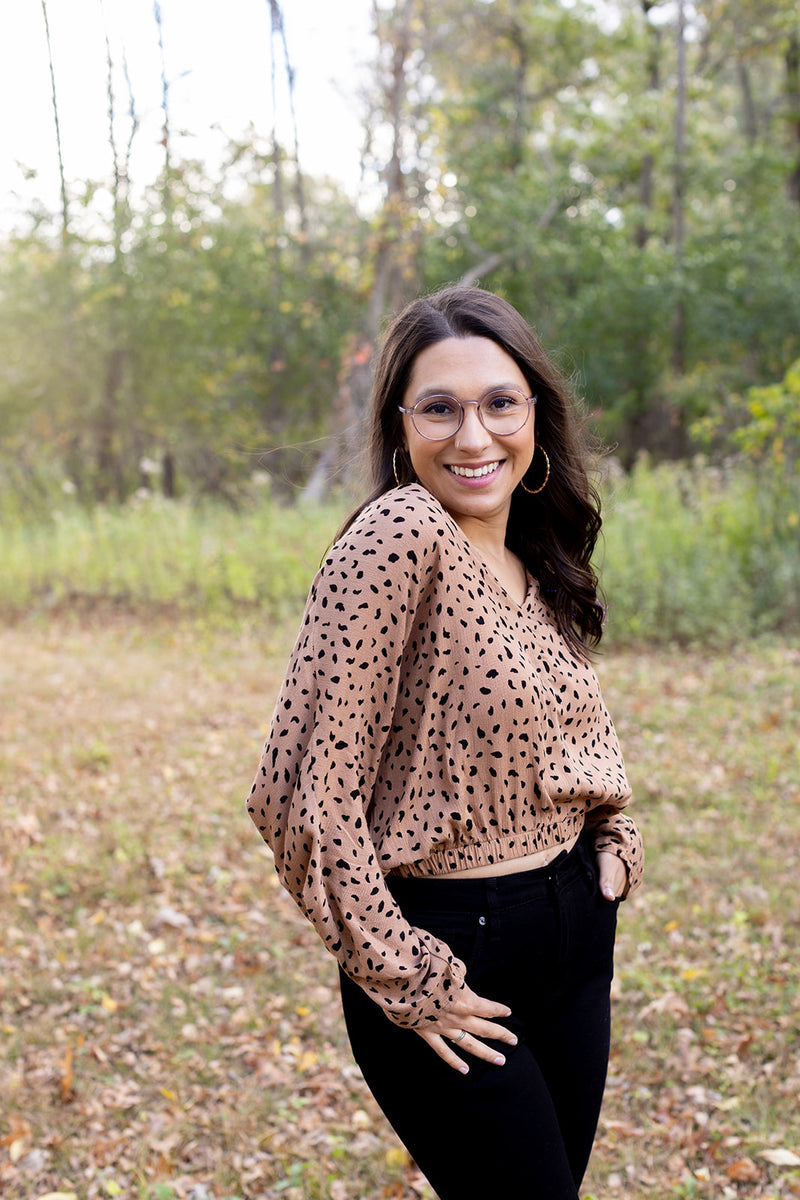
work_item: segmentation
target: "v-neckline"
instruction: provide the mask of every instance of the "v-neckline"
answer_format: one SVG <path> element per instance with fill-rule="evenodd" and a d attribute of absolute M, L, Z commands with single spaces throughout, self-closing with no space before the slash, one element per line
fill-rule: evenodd
<path fill-rule="evenodd" d="M 464 534 L 465 539 L 471 550 L 479 562 L 485 575 L 489 578 L 489 582 L 502 592 L 504 597 L 517 608 L 522 609 L 526 607 L 530 596 L 532 585 L 532 577 L 523 562 L 521 564 L 525 573 L 526 589 L 522 600 L 518 601 L 507 589 L 481 551 Z"/>
<path fill-rule="evenodd" d="M 537 593 L 536 581 L 523 561 L 526 580 L 526 592 L 522 601 L 517 601 L 505 587 L 496 574 L 476 544 L 472 542 L 455 519 L 431 492 L 427 493 L 439 506 L 443 514 L 452 525 L 473 559 L 478 566 L 487 583 L 503 596 L 506 601 L 520 611 L 525 609 Z"/>

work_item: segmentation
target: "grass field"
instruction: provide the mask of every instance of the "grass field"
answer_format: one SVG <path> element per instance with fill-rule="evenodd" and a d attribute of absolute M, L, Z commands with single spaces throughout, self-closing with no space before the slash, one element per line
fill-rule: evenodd
<path fill-rule="evenodd" d="M 0 621 L 14 622 L 36 612 L 53 616 L 99 608 L 150 619 L 153 615 L 238 622 L 257 612 L 281 621 L 303 605 L 312 576 L 349 508 L 343 495 L 321 506 L 281 503 L 259 492 L 236 509 L 217 501 L 134 498 L 123 506 L 85 508 L 69 499 L 37 518 L 5 515 L 0 490 Z M 649 464 L 643 459 L 629 476 L 611 471 L 604 485 L 604 525 L 594 558 L 610 608 L 605 640 L 617 648 L 632 644 L 732 647 L 745 638 L 796 633 L 800 626 L 800 476 L 755 471 L 745 463 L 723 470 L 702 462 Z"/>
<path fill-rule="evenodd" d="M 85 1199 L 410 1200 L 430 1194 L 377 1111 L 350 1059 L 337 1006 L 334 965 L 279 886 L 244 805 L 293 630 L 159 625 L 106 617 L 96 622 L 25 622 L 0 630 L 0 899 L 0 1194 L 8 1200 L 34 1200 L 54 1191 Z M 763 641 L 715 655 L 666 648 L 656 653 L 617 652 L 601 657 L 599 673 L 626 752 L 648 851 L 646 885 L 621 911 L 611 1076 L 592 1167 L 582 1194 L 623 1199 L 800 1197 L 800 899 L 797 886 L 800 857 L 800 642 Z"/>

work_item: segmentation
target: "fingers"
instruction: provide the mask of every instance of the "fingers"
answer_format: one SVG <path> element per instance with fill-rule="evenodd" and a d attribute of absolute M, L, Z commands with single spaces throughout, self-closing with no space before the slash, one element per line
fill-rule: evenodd
<path fill-rule="evenodd" d="M 606 851 L 602 851 L 597 854 L 599 885 L 600 891 L 605 899 L 612 901 L 624 894 L 627 882 L 627 871 L 623 862 L 613 853 Z"/>
<path fill-rule="evenodd" d="M 517 1040 L 513 1032 L 494 1018 L 508 1018 L 512 1012 L 506 1005 L 481 997 L 465 986 L 461 995 L 451 1005 L 446 1015 L 437 1022 L 436 1032 L 447 1038 L 458 1038 L 464 1030 L 473 1037 L 490 1039 L 514 1045 Z"/>
<path fill-rule="evenodd" d="M 458 998 L 452 1002 L 445 1020 L 452 1017 L 457 1031 L 464 1022 L 474 1017 L 489 1021 L 510 1016 L 512 1011 L 506 1005 L 480 996 L 474 992 L 465 984 Z"/>
<path fill-rule="evenodd" d="M 467 1074 L 469 1070 L 467 1063 L 443 1037 L 434 1033 L 430 1030 L 417 1031 L 419 1035 L 447 1065 L 463 1074 Z"/>
<path fill-rule="evenodd" d="M 478 1058 L 497 1066 L 503 1066 L 506 1057 L 491 1046 L 485 1044 L 478 1036 L 463 1030 L 451 1035 L 444 1036 L 431 1030 L 417 1031 L 445 1063 L 461 1073 L 466 1074 L 469 1070 L 469 1065 L 464 1056 L 468 1055 L 474 1058 Z M 516 1044 L 516 1038 L 512 1036 L 511 1044 Z"/>
<path fill-rule="evenodd" d="M 482 1019 L 470 1018 L 460 1023 L 453 1017 L 445 1022 L 438 1023 L 436 1032 L 453 1041 L 459 1038 L 462 1032 L 466 1032 L 468 1040 L 483 1039 L 496 1041 L 511 1045 L 516 1045 L 517 1041 L 516 1035 L 504 1025 Z M 463 1038 L 460 1044 L 464 1044 Z"/>
<path fill-rule="evenodd" d="M 486 999 L 465 988 L 462 996 L 452 1004 L 447 1014 L 433 1025 L 425 1029 L 416 1031 L 448 1065 L 464 1074 L 469 1070 L 468 1057 L 477 1058 L 501 1067 L 506 1059 L 495 1047 L 485 1044 L 490 1040 L 504 1043 L 510 1046 L 516 1045 L 517 1039 L 510 1029 L 488 1018 L 511 1016 L 507 1006 Z"/>

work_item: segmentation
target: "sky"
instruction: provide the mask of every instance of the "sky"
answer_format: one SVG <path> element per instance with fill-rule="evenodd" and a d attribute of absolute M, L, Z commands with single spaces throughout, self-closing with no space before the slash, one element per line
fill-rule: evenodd
<path fill-rule="evenodd" d="M 161 62 L 152 0 L 47 0 L 66 181 L 108 180 L 112 167 L 108 136 L 106 32 L 114 61 L 118 138 L 124 146 L 128 132 L 128 95 L 121 64 L 126 59 L 140 125 L 133 143 L 131 174 L 136 190 L 153 181 L 163 163 L 161 100 Z M 237 137 L 252 124 L 260 135 L 269 137 L 274 119 L 270 73 L 270 21 L 268 0 L 160 0 L 175 158 L 198 157 L 214 166 L 227 137 Z M 295 72 L 295 97 L 302 167 L 308 173 L 334 176 L 355 194 L 358 182 L 361 135 L 358 94 L 370 55 L 370 0 L 282 0 L 289 53 Z M 24 224 L 24 214 L 37 200 L 53 213 L 59 209 L 59 184 L 50 75 L 41 0 L 12 0 L 13 12 L 0 48 L 0 230 Z M 292 139 L 288 93 L 282 72 L 275 106 L 281 137 L 289 145 Z"/>

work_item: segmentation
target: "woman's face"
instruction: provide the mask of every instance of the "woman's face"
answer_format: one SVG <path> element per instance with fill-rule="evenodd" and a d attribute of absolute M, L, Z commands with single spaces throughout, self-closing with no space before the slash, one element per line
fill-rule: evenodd
<path fill-rule="evenodd" d="M 535 426 L 533 406 L 523 427 L 514 434 L 501 436 L 486 430 L 480 421 L 475 403 L 465 406 L 463 422 L 455 434 L 443 441 L 428 441 L 416 431 L 410 415 L 403 415 L 403 441 L 418 479 L 462 527 L 476 520 L 493 524 L 507 521 L 512 493 L 530 465 L 535 447 Z M 420 399 L 433 395 L 450 395 L 463 403 L 480 399 L 493 389 L 514 388 L 528 398 L 531 389 L 516 363 L 497 343 L 487 338 L 474 336 L 442 340 L 420 352 L 415 360 L 402 405 L 410 410 Z"/>

